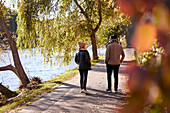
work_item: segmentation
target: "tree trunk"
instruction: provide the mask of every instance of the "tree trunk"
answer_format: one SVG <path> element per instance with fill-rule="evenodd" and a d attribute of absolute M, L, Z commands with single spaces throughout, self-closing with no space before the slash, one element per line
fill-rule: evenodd
<path fill-rule="evenodd" d="M 97 50 L 97 46 L 96 41 L 95 32 L 92 31 L 91 38 L 92 49 L 93 55 L 93 59 L 95 60 L 99 58 L 98 55 Z"/>
<path fill-rule="evenodd" d="M 17 95 L 16 93 L 11 91 L 7 88 L 5 87 L 0 83 L 0 91 L 5 97 L 9 98 Z"/>
<path fill-rule="evenodd" d="M 93 28 L 92 26 L 94 25 L 90 24 L 89 25 L 91 29 L 92 27 L 91 37 L 90 35 L 91 39 L 92 48 L 93 56 L 94 61 L 95 60 L 99 58 L 97 53 L 97 49 L 96 40 L 95 34 L 98 30 L 101 24 L 102 20 L 101 5 L 101 0 L 98 0 L 98 11 L 99 19 L 98 23 L 94 29 Z M 77 0 L 74 0 L 75 3 L 80 10 L 81 12 L 85 17 L 87 21 L 87 23 L 91 23 L 92 20 L 90 19 L 88 13 L 86 12 L 85 11 L 78 2 Z"/>
<path fill-rule="evenodd" d="M 101 0 L 98 0 L 98 9 L 99 21 L 95 28 L 92 30 L 91 39 L 92 44 L 93 58 L 95 60 L 99 58 L 98 56 L 97 49 L 96 38 L 95 34 L 98 30 L 101 24 L 102 20 L 101 6 Z"/>
<path fill-rule="evenodd" d="M 5 20 L 2 13 L 1 15 L 0 13 L 0 22 L 1 28 L 5 35 L 7 39 L 11 49 L 14 62 L 15 67 L 17 71 L 18 75 L 19 78 L 24 87 L 27 87 L 27 84 L 30 82 L 24 70 L 20 61 L 20 60 L 19 56 L 18 51 L 15 40 L 12 38 L 10 33 L 5 22 Z"/>

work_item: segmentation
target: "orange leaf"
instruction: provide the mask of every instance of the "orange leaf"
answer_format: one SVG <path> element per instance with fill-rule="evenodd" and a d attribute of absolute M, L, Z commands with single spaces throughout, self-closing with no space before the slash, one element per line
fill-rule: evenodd
<path fill-rule="evenodd" d="M 126 0 L 121 0 L 119 1 L 120 11 L 125 14 L 132 15 L 134 14 L 134 12 L 133 8 L 132 3 Z"/>
<path fill-rule="evenodd" d="M 141 49 L 139 50 L 143 52 L 145 51 L 148 51 L 152 46 L 154 42 L 155 38 L 156 40 L 157 33 L 155 28 L 152 24 L 146 23 L 141 24 L 137 25 L 136 29 L 132 38 L 132 42 L 131 42 L 133 46 L 137 49 Z"/>

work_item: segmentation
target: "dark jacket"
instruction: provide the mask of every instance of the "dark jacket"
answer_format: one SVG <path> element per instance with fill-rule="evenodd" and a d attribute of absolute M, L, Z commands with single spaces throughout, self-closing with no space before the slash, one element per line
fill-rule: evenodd
<path fill-rule="evenodd" d="M 76 54 L 75 58 L 75 62 L 79 65 L 79 69 L 89 69 L 90 57 L 89 52 L 86 50 L 81 50 Z"/>

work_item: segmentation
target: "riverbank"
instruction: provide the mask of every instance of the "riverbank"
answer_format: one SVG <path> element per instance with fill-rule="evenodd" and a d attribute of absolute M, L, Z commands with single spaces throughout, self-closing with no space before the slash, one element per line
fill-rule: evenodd
<path fill-rule="evenodd" d="M 65 72 L 61 74 L 56 76 L 53 78 L 47 81 L 45 81 L 41 84 L 37 84 L 31 83 L 30 86 L 31 84 L 33 88 L 31 89 L 22 89 L 22 91 L 18 91 L 16 92 L 20 95 L 19 96 L 11 98 L 12 99 L 5 100 L 7 99 L 3 97 L 2 102 L 5 102 L 3 103 L 7 105 L 5 105 L 0 107 L 0 112 L 2 113 L 7 112 L 13 109 L 17 110 L 15 111 L 19 110 L 35 101 L 36 100 L 40 99 L 41 97 L 54 90 L 61 85 L 61 83 L 65 82 L 65 81 L 69 80 L 74 77 L 78 74 L 78 72 L 77 68 L 73 68 L 75 69 L 68 70 Z M 93 65 L 99 61 L 100 60 L 94 60 L 93 62 L 92 60 L 92 65 Z M 34 86 L 35 84 L 37 88 L 34 88 Z"/>
<path fill-rule="evenodd" d="M 67 70 L 75 69 L 73 68 L 77 67 L 77 65 L 74 60 L 74 56 L 70 62 L 70 64 L 66 66 L 67 65 L 62 65 L 62 63 L 60 62 L 54 62 L 56 61 L 55 58 L 51 58 L 52 62 L 45 62 L 45 58 L 39 52 L 35 52 L 40 50 L 31 49 L 31 53 L 29 50 L 25 49 L 20 51 L 19 50 L 21 62 L 24 69 L 26 73 L 29 78 L 30 79 L 34 77 L 38 77 L 42 79 L 42 81 L 47 81 L 53 78 L 57 75 L 59 75 Z M 3 86 L 7 86 L 11 91 L 16 91 L 19 85 L 20 85 L 20 81 L 18 77 L 11 71 L 0 71 L 0 84 L 1 82 Z M 0 55 L 1 60 L 0 61 L 0 67 L 5 66 L 10 64 L 13 65 L 13 60 L 11 51 L 10 50 Z M 98 51 L 99 56 L 104 55 L 105 51 L 105 49 L 99 48 Z M 92 49 L 90 45 L 88 48 L 87 48 L 89 52 L 91 57 L 92 57 Z"/>

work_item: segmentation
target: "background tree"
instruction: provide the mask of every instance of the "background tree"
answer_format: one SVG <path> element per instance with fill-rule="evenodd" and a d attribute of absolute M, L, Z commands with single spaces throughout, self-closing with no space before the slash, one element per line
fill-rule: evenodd
<path fill-rule="evenodd" d="M 102 18 L 107 19 L 106 17 L 112 16 L 109 19 L 114 17 L 115 12 L 118 13 L 118 11 L 116 12 L 116 4 L 108 8 L 108 4 L 106 1 L 102 0 L 60 0 L 55 1 L 50 0 L 46 1 L 47 0 L 41 0 L 37 1 L 31 0 L 24 0 L 19 4 L 17 21 L 18 27 L 17 31 L 18 33 L 17 43 L 20 48 L 30 48 L 35 47 L 39 48 L 39 49 L 46 59 L 46 61 L 51 61 L 53 64 L 52 58 L 57 58 L 55 59 L 66 64 L 70 63 L 71 60 L 77 50 L 77 42 L 80 41 L 86 42 L 88 45 L 92 45 L 93 59 L 98 59 L 97 48 L 97 44 L 100 45 L 101 39 L 101 33 L 97 33 L 100 27 L 103 20 Z M 111 23 L 106 23 L 108 24 L 104 26 L 106 26 Z M 116 24 L 113 21 L 112 24 Z M 122 19 L 121 18 L 116 19 Z M 106 28 L 105 29 L 106 32 Z"/>
<path fill-rule="evenodd" d="M 12 37 L 12 33 L 10 33 L 10 31 L 8 29 L 5 18 L 4 17 L 6 16 L 7 12 L 8 9 L 6 8 L 2 2 L 0 2 L 0 30 L 1 35 L 4 35 L 6 40 L 7 40 L 8 43 L 12 52 L 13 59 L 14 63 L 14 66 L 13 66 L 10 64 L 6 66 L 0 67 L 0 71 L 3 71 L 10 70 L 14 72 L 20 80 L 24 87 L 27 87 L 27 84 L 30 82 L 21 64 L 20 58 L 19 57 L 17 48 L 16 43 L 14 37 Z M 4 91 L 1 93 L 6 94 L 11 94 L 12 96 L 12 92 L 8 90 L 6 89 L 8 88 L 3 88 L 3 90 L 1 89 L 0 91 Z M 7 95 L 5 96 L 9 96 L 11 95 Z M 8 93 L 3 93 L 6 92 Z"/>
<path fill-rule="evenodd" d="M 86 1 L 68 0 L 59 1 L 59 0 L 53 6 L 52 3 L 54 1 L 44 1 L 42 0 L 41 2 L 25 0 L 25 1 L 21 2 L 21 4 L 19 8 L 18 23 L 19 27 L 18 32 L 18 42 L 21 44 L 18 46 L 23 47 L 24 42 L 27 42 L 27 44 L 24 44 L 25 47 L 35 47 L 36 44 L 40 47 L 44 47 L 45 48 L 41 51 L 47 58 L 51 58 L 50 54 L 51 54 L 53 50 L 60 51 L 56 58 L 59 58 L 63 57 L 63 62 L 67 62 L 68 63 L 71 58 L 72 56 L 74 56 L 69 54 L 75 52 L 76 45 L 77 41 L 84 41 L 88 43 L 90 42 L 88 41 L 89 37 L 91 37 L 91 41 L 93 54 L 93 58 L 98 59 L 95 33 L 96 33 L 100 25 L 102 20 L 101 11 L 101 2 L 100 0 L 96 1 Z M 21 24 L 24 20 L 26 24 Z M 33 46 L 32 41 L 35 41 L 34 44 Z M 60 53 L 64 53 L 61 57 Z M 85 39 L 81 40 L 82 36 Z M 51 13 L 53 13 L 53 17 L 52 18 Z M 68 41 L 70 44 L 69 46 L 67 43 Z M 39 38 L 38 40 L 35 38 Z M 26 29 L 23 31 L 21 30 Z M 37 14 L 40 13 L 40 15 Z M 43 15 L 43 17 L 40 16 Z"/>
<path fill-rule="evenodd" d="M 108 8 L 102 9 L 102 12 L 103 20 L 99 29 L 97 33 L 98 40 L 97 45 L 98 43 L 98 47 L 105 47 L 106 43 L 110 40 L 108 40 L 109 36 L 116 34 L 119 36 L 119 39 L 125 38 L 126 39 L 128 31 L 131 25 L 131 20 L 130 16 L 126 15 L 125 15 L 121 12 L 120 11 L 120 6 L 119 8 L 118 3 L 116 0 L 114 1 L 109 2 L 104 1 L 106 2 L 105 5 L 107 5 Z"/>

